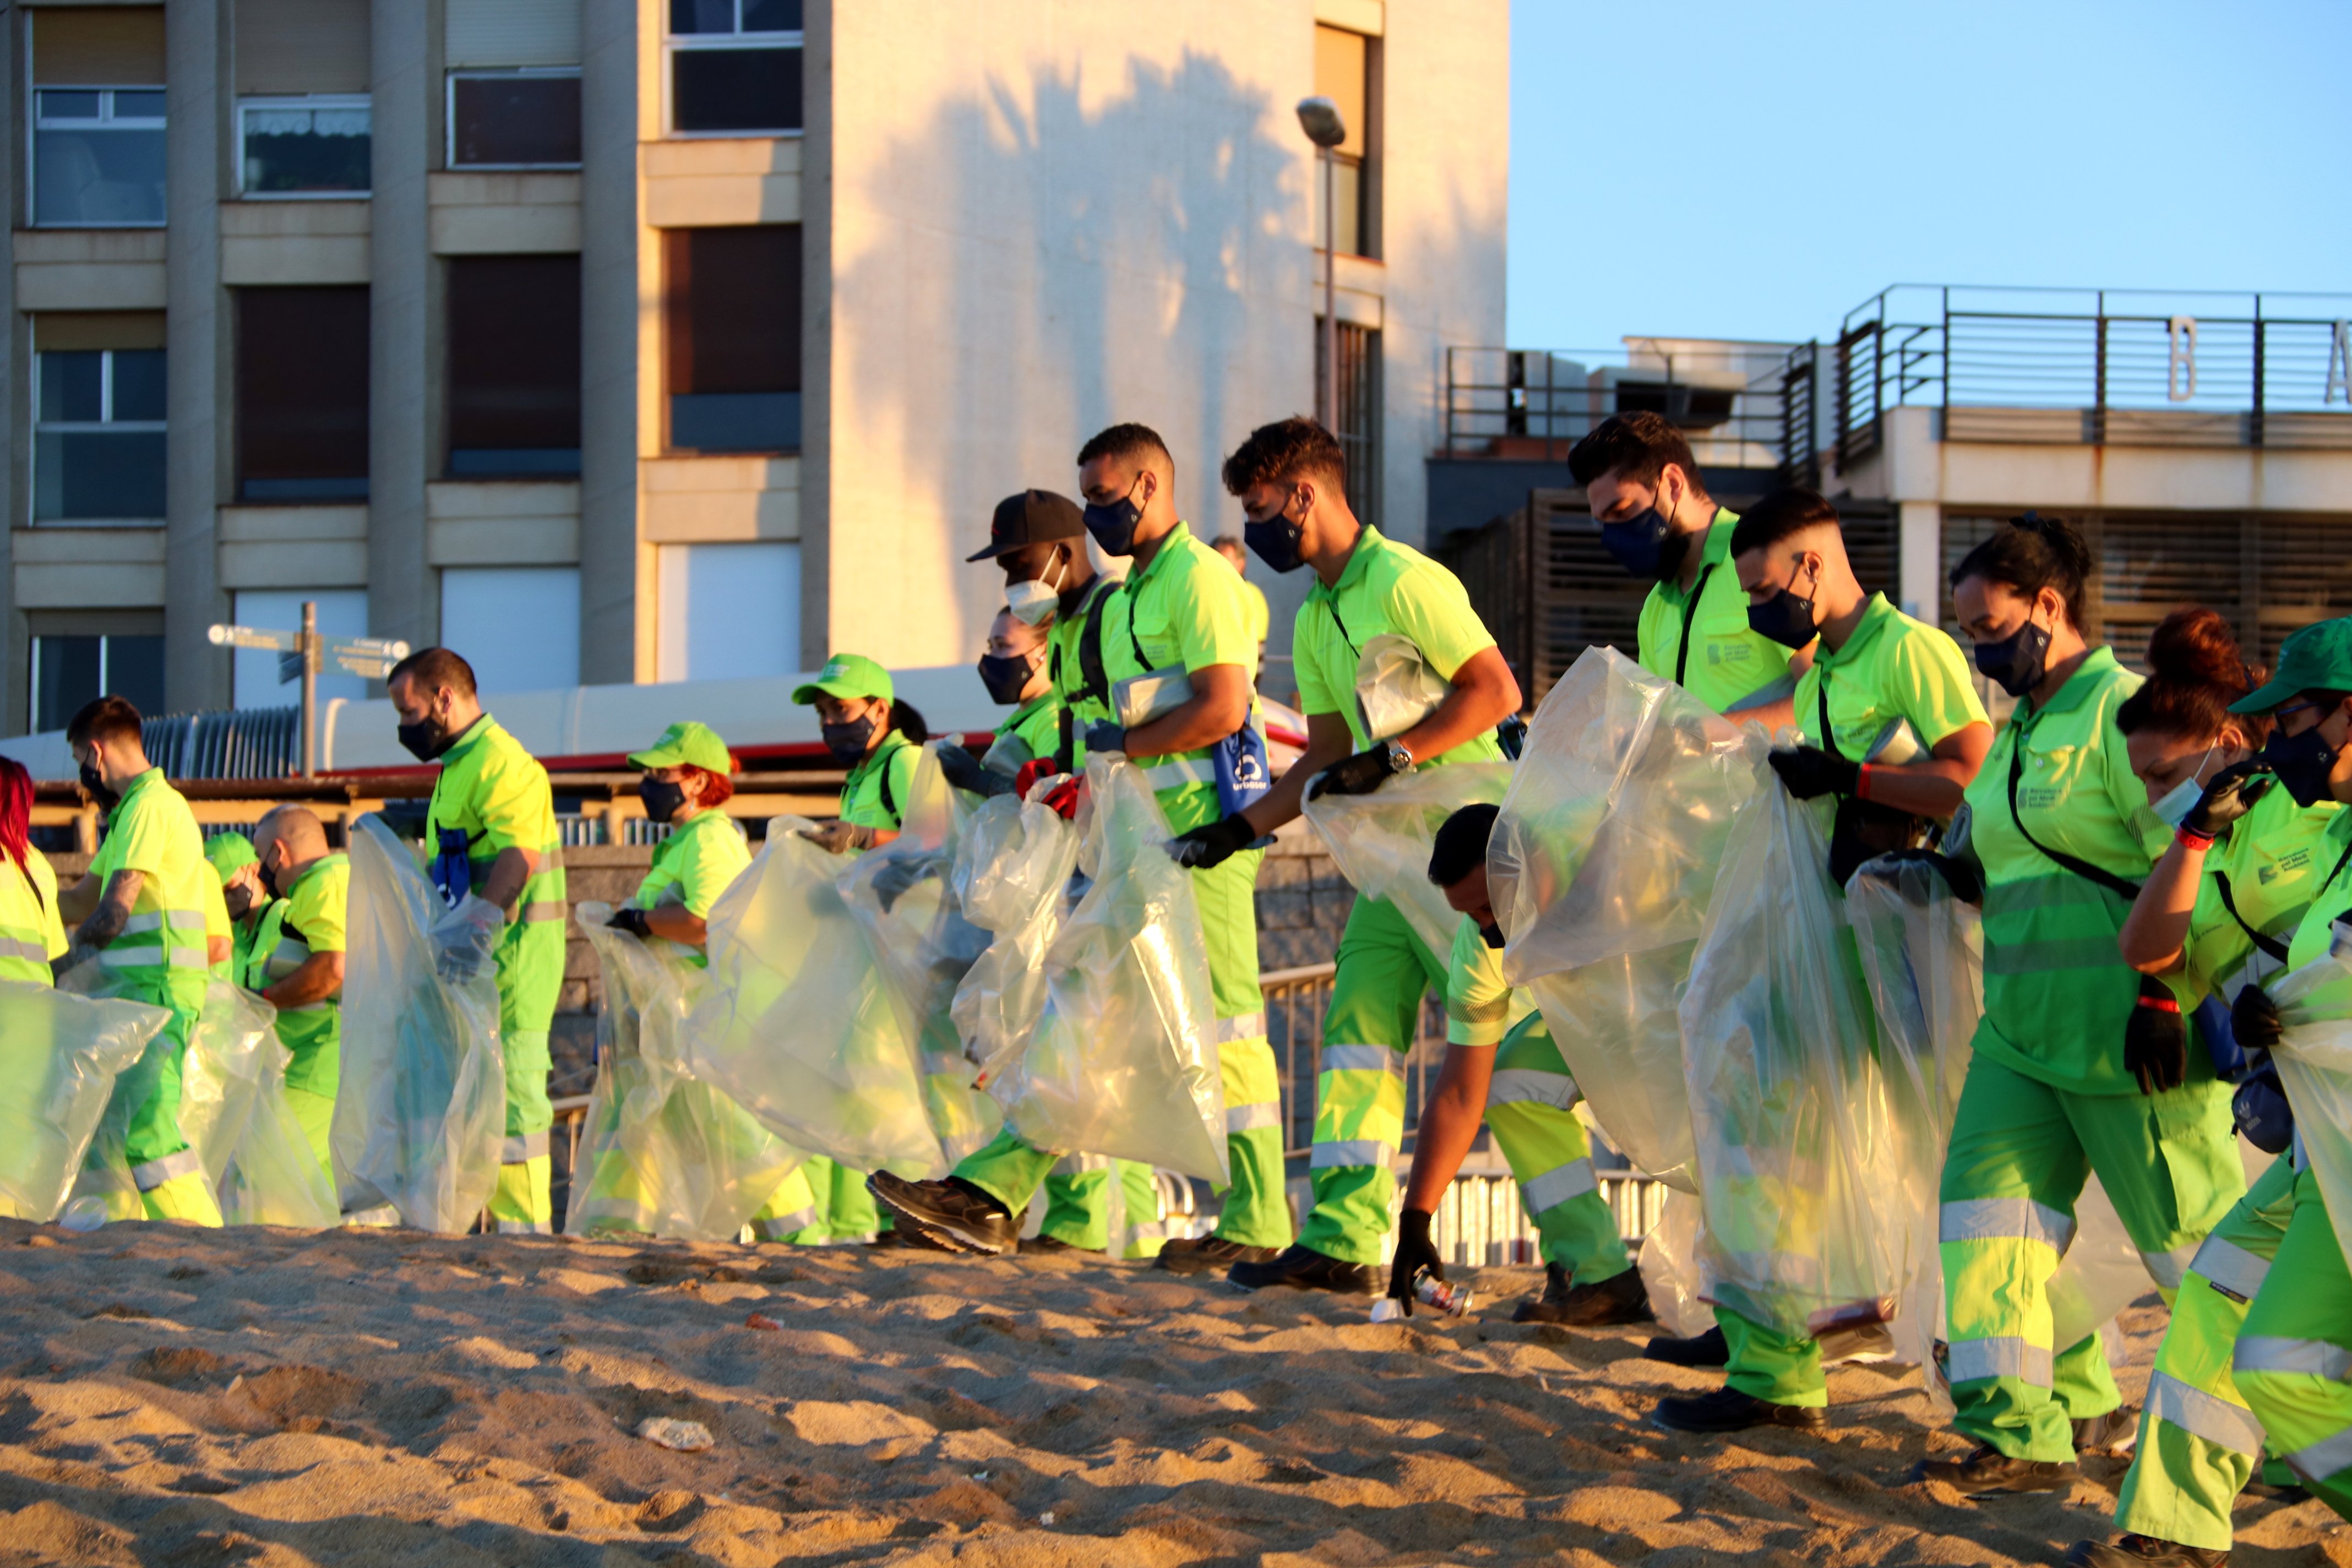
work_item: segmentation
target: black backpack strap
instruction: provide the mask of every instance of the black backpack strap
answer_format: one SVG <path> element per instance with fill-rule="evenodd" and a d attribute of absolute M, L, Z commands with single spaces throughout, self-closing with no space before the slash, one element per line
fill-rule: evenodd
<path fill-rule="evenodd" d="M 1692 631 L 1696 610 L 1711 574 L 1718 563 L 1708 563 L 1702 570 L 1687 599 L 1684 612 L 1680 642 L 1678 647 L 1675 679 L 1677 685 L 1683 685 L 1687 666 Z M 1825 735 L 1827 729 L 1826 708 L 1824 704 L 1823 719 Z M 1828 748 L 1834 752 L 1833 743 Z"/>
<path fill-rule="evenodd" d="M 1110 685 L 1102 652 L 1102 622 L 1108 598 L 1118 590 L 1117 585 L 1103 581 L 1082 604 L 1081 612 L 1087 618 L 1079 632 L 1078 649 L 1081 685 L 1069 704 L 1090 700 L 1098 701 L 1107 699 Z"/>
<path fill-rule="evenodd" d="M 2139 885 L 2073 855 L 2049 847 L 2038 841 L 2025 826 L 2019 808 L 2018 796 L 2026 731 L 2020 725 L 2007 781 L 2007 798 L 2014 824 L 2026 842 L 2047 858 L 2070 872 L 2129 900 L 2136 900 L 2141 889 Z"/>
<path fill-rule="evenodd" d="M 899 811 L 891 784 L 891 770 L 897 752 L 911 747 L 914 743 L 900 737 L 897 745 L 883 752 L 877 759 L 879 773 L 877 784 L 880 798 L 887 811 L 895 818 L 898 816 Z"/>
<path fill-rule="evenodd" d="M 2288 960 L 2288 945 L 2259 931 L 2246 921 L 2236 907 L 2227 873 L 2215 871 L 2215 879 L 2219 895 L 2223 907 L 2258 949 L 2277 962 L 2284 963 Z"/>
<path fill-rule="evenodd" d="M 1819 714 L 1822 741 L 1822 749 L 1830 755 L 1843 762 L 1844 756 L 1834 737 L 1827 695 L 1827 672 L 1815 666 L 1815 672 L 1818 676 L 1817 691 L 1819 701 Z"/>

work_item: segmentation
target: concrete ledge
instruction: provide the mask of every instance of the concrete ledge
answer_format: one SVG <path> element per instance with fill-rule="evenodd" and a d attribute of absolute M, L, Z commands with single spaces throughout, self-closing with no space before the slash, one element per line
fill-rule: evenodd
<path fill-rule="evenodd" d="M 161 527 L 79 528 L 46 526 L 16 531 L 12 542 L 14 561 L 19 565 L 139 563 L 161 565 L 165 560 L 165 531 Z"/>
<path fill-rule="evenodd" d="M 227 202 L 221 205 L 221 277 L 225 286 L 364 284 L 370 280 L 371 203 L 353 200 L 288 202 Z"/>
<path fill-rule="evenodd" d="M 643 178 L 645 222 L 655 228 L 793 223 L 800 222 L 802 148 L 799 137 L 648 142 L 640 145 L 640 168 Z"/>
<path fill-rule="evenodd" d="M 426 485 L 426 516 L 435 521 L 492 521 L 519 518 L 577 517 L 581 505 L 581 491 L 578 480 L 441 480 Z"/>
<path fill-rule="evenodd" d="M 572 565 L 579 563 L 579 487 L 577 481 L 438 481 L 426 486 L 427 555 L 430 566 L 522 565 Z"/>
<path fill-rule="evenodd" d="M 260 543 L 318 541 L 365 541 L 369 510 L 364 505 L 339 506 L 295 506 L 277 507 L 222 507 L 217 511 L 217 534 L 223 543 Z"/>
<path fill-rule="evenodd" d="M 81 563 L 47 565 L 19 563 L 15 570 L 15 600 L 19 611 L 35 609 L 163 607 L 166 570 L 160 562 L 153 564 Z"/>
<path fill-rule="evenodd" d="M 1315 0 L 1314 16 L 1316 22 L 1372 37 L 1381 36 L 1384 31 L 1384 0 Z"/>
<path fill-rule="evenodd" d="M 19 230 L 13 235 L 16 306 L 18 310 L 163 310 L 167 302 L 166 236 L 163 228 Z"/>
<path fill-rule="evenodd" d="M 232 543 L 225 542 L 218 547 L 220 585 L 226 589 L 303 588 L 365 588 L 368 579 L 367 548 L 363 541 L 296 540 Z"/>
<path fill-rule="evenodd" d="M 797 541 L 800 535 L 798 458 L 714 457 L 647 458 L 640 462 L 642 537 L 646 542 L 667 543 Z"/>
<path fill-rule="evenodd" d="M 436 174 L 428 176 L 430 244 L 435 254 L 536 254 L 575 252 L 581 248 L 581 175 L 572 174 Z"/>

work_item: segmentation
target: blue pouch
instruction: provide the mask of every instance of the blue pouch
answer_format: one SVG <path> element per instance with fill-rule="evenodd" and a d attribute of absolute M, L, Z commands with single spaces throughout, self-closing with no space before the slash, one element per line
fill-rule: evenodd
<path fill-rule="evenodd" d="M 470 863 L 467 858 L 468 836 L 464 829 L 444 828 L 439 831 L 437 851 L 428 865 L 428 876 L 448 907 L 455 910 L 471 892 Z"/>
<path fill-rule="evenodd" d="M 2204 1044 L 2217 1077 L 2227 1082 L 2239 1083 L 2258 1065 L 2235 1039 L 2229 1006 L 2217 996 L 2208 995 L 2193 1011 L 2191 1016 Z"/>
<path fill-rule="evenodd" d="M 1272 782 L 1266 744 L 1254 714 L 1242 727 L 1215 744 L 1211 752 L 1221 813 L 1229 816 L 1244 809 L 1270 793 Z M 1258 840 L 1251 847 L 1262 847 L 1273 841 L 1270 836 Z"/>

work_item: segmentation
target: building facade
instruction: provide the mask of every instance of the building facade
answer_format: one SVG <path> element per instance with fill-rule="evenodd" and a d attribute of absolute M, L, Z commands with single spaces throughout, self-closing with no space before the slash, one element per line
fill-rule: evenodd
<path fill-rule="evenodd" d="M 36 3 L 5 11 L 12 238 L 0 385 L 11 457 L 1 581 L 7 731 L 50 728 L 101 689 L 173 711 L 285 702 L 272 656 L 213 647 L 215 622 L 284 627 L 313 599 L 324 630 L 458 647 L 494 690 L 788 673 L 850 647 L 908 668 L 974 658 L 1001 584 L 964 563 L 999 496 L 1030 485 L 1073 489 L 1078 444 L 1114 419 L 1153 424 L 1176 452 L 1180 502 L 1203 533 L 1238 531 L 1214 468 L 1253 425 L 1316 405 L 1322 275 L 1318 167 L 1292 106 L 1318 90 L 1342 104 L 1337 258 L 1342 426 L 1359 510 L 1418 542 L 1448 344 L 1501 340 L 1507 134 L 1507 0 L 1180 0 L 1157 7 L 1032 0 L 169 0 L 165 5 Z M 1280 652 L 1301 583 L 1270 582 Z"/>

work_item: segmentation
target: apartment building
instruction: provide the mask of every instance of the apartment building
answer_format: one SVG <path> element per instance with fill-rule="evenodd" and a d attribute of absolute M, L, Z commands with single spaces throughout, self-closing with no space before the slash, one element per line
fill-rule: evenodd
<path fill-rule="evenodd" d="M 1336 233 L 1340 419 L 1358 508 L 1408 541 L 1422 538 L 1426 457 L 1439 440 L 1445 344 L 1501 341 L 1507 132 L 1507 0 L 170 0 L 164 5 L 20 3 L 0 14 L 10 59 L 0 106 L 23 144 L 5 173 L 13 220 L 0 388 L 10 458 L 0 581 L 7 732 L 51 728 L 100 689 L 175 711 L 282 703 L 273 657 L 213 647 L 212 623 L 284 626 L 312 599 L 323 630 L 459 647 L 493 691 L 792 673 L 848 647 L 912 668 L 973 658 L 1000 585 L 964 562 L 998 496 L 1029 485 L 1072 488 L 1076 446 L 1115 418 L 1154 424 L 1177 453 L 1180 500 L 1203 532 L 1238 529 L 1213 471 L 1252 425 L 1317 405 L 1325 230 Z M 1318 90 L 1343 107 L 1336 224 L 1292 106 Z M 1280 647 L 1300 584 L 1272 581 Z M 360 682 L 331 676 L 323 694 L 362 697 Z"/>

